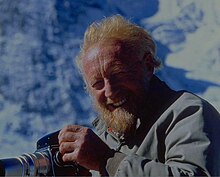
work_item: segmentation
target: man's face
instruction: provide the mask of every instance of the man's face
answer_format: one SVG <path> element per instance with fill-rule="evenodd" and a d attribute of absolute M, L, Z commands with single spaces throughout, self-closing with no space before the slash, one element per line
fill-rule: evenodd
<path fill-rule="evenodd" d="M 90 47 L 84 56 L 82 61 L 83 67 L 83 71 L 85 79 L 86 80 L 88 89 L 93 98 L 96 108 L 101 115 L 104 119 L 107 125 L 120 134 L 125 136 L 131 133 L 135 130 L 137 118 L 141 115 L 141 113 L 146 96 L 148 85 L 148 81 L 146 67 L 143 63 L 143 55 L 139 55 L 128 51 L 123 43 L 118 41 L 110 41 L 108 42 L 100 43 Z"/>

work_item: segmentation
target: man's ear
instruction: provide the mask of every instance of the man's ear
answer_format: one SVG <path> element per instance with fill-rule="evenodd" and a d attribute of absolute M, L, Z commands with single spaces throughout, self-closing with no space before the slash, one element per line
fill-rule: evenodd
<path fill-rule="evenodd" d="M 143 58 L 144 63 L 146 68 L 147 68 L 146 72 L 147 74 L 147 78 L 151 79 L 152 75 L 153 77 L 154 71 L 154 65 L 152 57 L 153 57 L 150 53 L 146 53 Z"/>

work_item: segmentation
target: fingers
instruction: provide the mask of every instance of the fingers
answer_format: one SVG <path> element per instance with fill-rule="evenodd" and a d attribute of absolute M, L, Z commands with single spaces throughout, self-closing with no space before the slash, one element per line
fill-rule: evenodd
<path fill-rule="evenodd" d="M 94 149 L 97 149 L 97 146 L 99 146 L 100 142 L 103 143 L 92 130 L 87 127 L 84 127 L 76 125 L 68 125 L 61 130 L 58 136 L 59 142 L 59 150 L 62 155 L 62 160 L 65 162 L 75 162 L 84 167 L 88 169 L 98 169 L 99 163 L 94 161 L 96 161 L 102 158 L 103 154 L 100 150 L 101 156 L 101 157 L 97 159 L 95 154 L 100 152 L 94 152 Z"/>
<path fill-rule="evenodd" d="M 59 147 L 59 150 L 62 155 L 66 153 L 73 152 L 76 148 L 77 144 L 76 146 L 76 143 L 72 142 L 62 142 Z"/>
<path fill-rule="evenodd" d="M 59 144 L 61 144 L 63 142 L 75 142 L 78 138 L 79 140 L 81 135 L 77 133 L 71 132 L 67 132 L 62 134 L 59 136 Z"/>
<path fill-rule="evenodd" d="M 63 157 L 62 157 L 64 162 L 71 161 L 76 161 L 78 155 L 79 155 L 78 151 L 82 148 L 80 148 L 84 140 L 84 134 L 83 134 L 85 127 L 80 126 L 76 125 L 68 125 L 61 130 L 58 136 L 59 144 L 59 150 Z"/>
<path fill-rule="evenodd" d="M 60 132 L 58 136 L 58 137 L 67 132 L 78 132 L 84 127 L 82 127 L 78 125 L 68 125 L 64 127 Z"/>
<path fill-rule="evenodd" d="M 64 127 L 60 132 L 58 136 L 59 142 L 60 145 L 63 142 L 73 142 L 77 139 L 78 139 L 80 135 L 79 132 L 81 131 L 82 127 L 77 125 L 69 125 L 65 127 Z"/>
<path fill-rule="evenodd" d="M 70 161 L 78 163 L 76 159 L 77 159 L 77 151 L 76 153 L 77 150 L 74 151 L 69 153 L 65 153 L 62 158 L 64 162 L 69 162 Z"/>

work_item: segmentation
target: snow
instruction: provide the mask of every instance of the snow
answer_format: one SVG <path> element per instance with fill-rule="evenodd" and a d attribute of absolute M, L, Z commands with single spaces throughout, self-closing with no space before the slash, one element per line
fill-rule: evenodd
<path fill-rule="evenodd" d="M 219 77 L 220 73 L 220 25 L 219 21 L 220 13 L 219 14 L 220 1 L 206 1 L 203 0 L 199 1 L 177 1 L 171 5 L 171 0 L 168 4 L 164 1 L 160 1 L 161 10 L 154 16 L 143 21 L 143 22 L 160 26 L 154 29 L 152 33 L 155 38 L 163 44 L 168 46 L 171 52 L 167 54 L 166 60 L 164 61 L 166 66 L 168 66 L 179 69 L 184 69 L 186 72 L 183 79 L 189 79 L 206 82 L 207 86 L 206 90 L 198 90 L 197 94 L 209 101 L 219 110 L 220 106 L 220 100 L 217 93 L 220 92 L 220 81 Z M 174 89 L 184 89 L 193 90 L 193 85 L 186 87 L 187 83 L 182 83 L 182 77 L 178 79 L 180 83 L 172 84 L 175 80 L 176 75 L 169 75 L 169 80 L 165 76 L 163 80 L 166 80 L 172 85 Z M 172 17 L 169 12 L 174 12 Z M 213 95 L 215 95 L 216 99 L 213 99 Z M 181 32 L 178 35 L 177 31 Z"/>

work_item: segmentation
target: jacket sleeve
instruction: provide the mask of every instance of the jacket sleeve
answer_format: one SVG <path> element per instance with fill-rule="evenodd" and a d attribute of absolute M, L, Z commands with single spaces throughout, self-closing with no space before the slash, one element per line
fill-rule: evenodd
<path fill-rule="evenodd" d="M 204 109 L 201 105 L 197 105 L 191 106 L 190 105 L 183 108 L 178 108 L 169 112 L 161 122 L 157 123 L 151 129 L 154 139 L 158 139 L 158 134 L 163 134 L 163 143 L 165 147 L 164 157 L 164 161 L 162 163 L 157 159 L 149 159 L 144 156 L 139 155 L 138 152 L 134 154 L 127 155 L 120 152 L 116 152 L 114 157 L 110 158 L 107 163 L 106 169 L 110 177 L 111 176 L 156 176 L 211 176 L 207 169 L 207 153 L 209 149 L 210 141 L 207 135 L 206 128 L 204 122 L 204 111 L 209 111 Z"/>

